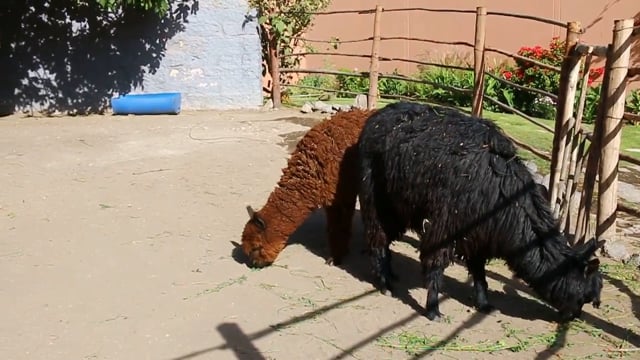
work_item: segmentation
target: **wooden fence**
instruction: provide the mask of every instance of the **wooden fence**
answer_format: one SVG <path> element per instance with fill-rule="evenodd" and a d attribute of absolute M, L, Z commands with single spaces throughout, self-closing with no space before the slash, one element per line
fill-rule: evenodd
<path fill-rule="evenodd" d="M 640 211 L 619 201 L 617 194 L 617 168 L 620 160 L 640 165 L 640 160 L 620 153 L 620 136 L 623 118 L 634 120 L 634 115 L 624 113 L 627 76 L 640 75 L 640 68 L 629 68 L 630 48 L 630 38 L 640 32 L 631 19 L 616 21 L 613 31 L 612 43 L 605 46 L 593 46 L 579 43 L 579 38 L 583 30 L 579 22 L 564 22 L 527 15 L 487 11 L 486 7 L 478 7 L 474 10 L 416 8 L 384 9 L 379 5 L 374 9 L 319 12 L 313 14 L 320 16 L 349 13 L 374 14 L 372 36 L 364 39 L 343 40 L 339 43 L 372 42 L 370 54 L 359 54 L 335 52 L 297 52 L 286 56 L 302 56 L 325 55 L 370 58 L 369 71 L 356 73 L 318 69 L 283 68 L 277 73 L 320 74 L 369 77 L 367 104 L 369 109 L 377 108 L 378 94 L 378 79 L 386 78 L 426 84 L 455 92 L 472 94 L 472 116 L 482 116 L 484 100 L 517 115 L 554 135 L 552 153 L 547 152 L 517 140 L 507 134 L 516 145 L 551 163 L 549 187 L 549 198 L 554 214 L 564 225 L 564 232 L 571 236 L 573 243 L 582 243 L 592 231 L 590 225 L 595 184 L 598 177 L 598 191 L 595 235 L 602 239 L 611 239 L 615 236 L 616 211 L 622 211 L 640 218 Z M 540 22 L 565 28 L 565 57 L 561 69 L 547 64 L 500 49 L 485 46 L 485 29 L 488 16 L 500 16 L 517 18 Z M 400 37 L 383 37 L 379 30 L 383 12 L 419 11 L 475 14 L 475 31 L 473 43 L 462 41 L 449 42 L 422 38 Z M 400 40 L 462 46 L 474 49 L 474 68 L 419 61 L 412 59 L 380 57 L 381 43 L 389 40 Z M 559 94 L 555 94 L 515 83 L 486 71 L 485 62 L 487 53 L 494 53 L 524 61 L 560 74 Z M 557 104 L 555 127 L 552 128 L 512 107 L 484 94 L 485 76 L 517 89 L 536 93 L 554 100 Z M 474 72 L 474 89 L 463 89 L 396 74 L 384 74 L 379 71 L 380 61 L 398 61 Z M 606 57 L 606 62 L 598 114 L 593 133 L 587 133 L 582 123 L 590 67 L 594 57 Z M 579 209 L 575 220 L 569 206 L 577 195 L 577 191 L 583 172 L 584 176 Z M 280 81 L 273 81 L 274 94 L 280 94 Z M 302 39 L 308 42 L 333 43 L 333 40 L 315 40 Z M 288 84 L 285 86 L 310 88 L 302 85 Z M 386 96 L 392 98 L 408 99 L 404 96 Z M 325 91 L 339 91 L 330 89 L 319 89 Z M 425 101 L 430 99 L 410 99 Z"/>

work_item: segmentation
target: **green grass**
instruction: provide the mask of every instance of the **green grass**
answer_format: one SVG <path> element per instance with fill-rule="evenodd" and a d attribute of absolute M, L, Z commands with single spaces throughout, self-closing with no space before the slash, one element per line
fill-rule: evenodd
<path fill-rule="evenodd" d="M 600 265 L 600 269 L 602 273 L 608 276 L 613 279 L 618 280 L 637 296 L 640 296 L 640 274 L 637 267 L 629 264 L 617 263 L 606 263 Z"/>
<path fill-rule="evenodd" d="M 546 347 L 552 346 L 556 343 L 559 334 L 555 331 L 551 331 L 535 335 L 526 335 L 523 330 L 513 328 L 505 324 L 503 327 L 504 334 L 503 338 L 498 340 L 468 341 L 461 336 L 457 336 L 451 339 L 442 339 L 434 335 L 427 335 L 409 331 L 404 331 L 379 338 L 377 341 L 378 346 L 402 350 L 409 355 L 415 355 L 430 351 L 461 352 L 492 353 L 503 351 L 514 352 L 521 352 L 529 350 L 533 347 L 542 345 Z"/>
<path fill-rule="evenodd" d="M 456 336 L 450 339 L 442 338 L 438 336 L 415 331 L 409 331 L 405 330 L 380 337 L 376 340 L 376 344 L 381 347 L 401 350 L 410 355 L 423 354 L 430 351 L 454 352 L 493 353 L 505 352 L 510 353 L 519 353 L 542 348 L 571 348 L 577 344 L 561 339 L 573 338 L 580 333 L 586 334 L 593 339 L 595 345 L 602 349 L 621 349 L 628 345 L 624 340 L 614 339 L 601 329 L 595 327 L 581 320 L 576 320 L 570 323 L 562 325 L 558 328 L 537 333 L 531 333 L 523 329 L 517 328 L 508 323 L 501 324 L 502 330 L 502 337 L 497 340 L 472 341 L 460 336 Z M 619 357 L 625 357 L 626 354 L 620 354 Z"/>
<path fill-rule="evenodd" d="M 491 112 L 484 110 L 483 117 L 494 121 L 509 135 L 519 141 L 541 150 L 550 153 L 552 148 L 553 134 L 517 115 Z M 550 165 L 549 162 L 526 150 L 519 149 L 519 154 L 523 159 L 532 161 L 537 165 L 539 173 L 548 174 Z M 555 121 L 543 119 L 535 119 L 539 122 L 553 129 Z"/>
<path fill-rule="evenodd" d="M 536 148 L 550 153 L 552 148 L 553 134 L 517 115 L 511 114 L 491 112 L 485 110 L 482 115 L 488 119 L 495 121 L 508 135 L 522 142 L 530 145 Z M 627 125 L 623 127 L 623 133 L 621 141 L 621 149 L 622 153 L 640 159 L 640 152 L 630 151 L 628 149 L 640 149 L 640 126 Z M 533 161 L 537 166 L 540 173 L 545 174 L 549 172 L 549 162 L 525 150 L 519 150 L 519 154 L 523 159 Z M 307 101 L 315 101 L 318 97 L 292 95 L 288 105 L 296 107 L 300 107 Z M 327 103 L 344 104 L 353 104 L 354 98 L 331 98 Z M 388 104 L 397 101 L 389 99 L 378 99 L 378 108 L 382 108 Z M 553 129 L 554 127 L 554 120 L 535 119 Z M 591 124 L 584 124 L 590 132 L 594 128 Z M 462 108 L 469 111 L 469 108 Z"/>

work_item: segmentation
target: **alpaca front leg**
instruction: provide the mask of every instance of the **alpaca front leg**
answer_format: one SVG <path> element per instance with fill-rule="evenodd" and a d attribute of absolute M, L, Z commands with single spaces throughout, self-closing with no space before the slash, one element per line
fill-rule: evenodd
<path fill-rule="evenodd" d="M 494 310 L 494 307 L 488 302 L 488 284 L 486 280 L 485 264 L 486 260 L 481 258 L 470 258 L 467 262 L 467 267 L 473 278 L 474 293 L 475 299 L 475 307 L 481 312 L 488 313 Z"/>
<path fill-rule="evenodd" d="M 425 315 L 429 320 L 439 322 L 444 316 L 439 309 L 439 300 L 438 298 L 443 275 L 443 269 L 440 267 L 428 268 L 423 266 L 423 271 L 425 284 L 425 288 L 428 290 L 425 311 Z"/>
<path fill-rule="evenodd" d="M 326 261 L 327 264 L 332 265 L 340 265 L 349 251 L 349 243 L 351 235 L 352 220 L 354 211 L 355 203 L 351 206 L 331 206 L 326 209 L 328 238 L 330 252 L 330 256 Z"/>

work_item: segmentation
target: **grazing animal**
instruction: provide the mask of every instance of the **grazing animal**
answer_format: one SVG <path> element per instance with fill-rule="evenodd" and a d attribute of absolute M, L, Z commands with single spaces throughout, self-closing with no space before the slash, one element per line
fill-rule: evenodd
<path fill-rule="evenodd" d="M 327 216 L 327 222 L 330 256 L 327 260 L 328 264 L 339 265 L 347 253 L 358 188 L 358 156 L 356 143 L 363 126 L 371 111 L 353 109 L 345 112 L 339 112 L 310 129 L 298 143 L 281 175 L 280 179 L 263 208 L 257 211 L 248 206 L 249 219 L 244 228 L 240 245 L 254 267 L 263 267 L 272 264 L 285 246 L 289 237 L 315 209 L 324 208 Z"/>
<path fill-rule="evenodd" d="M 579 316 L 585 303 L 599 307 L 602 284 L 598 258 L 591 258 L 602 243 L 593 239 L 580 248 L 571 248 L 561 233 L 541 188 L 535 184 L 530 172 L 516 154 L 516 148 L 495 124 L 487 120 L 470 116 L 454 109 L 404 102 L 387 106 L 371 116 L 361 133 L 358 145 L 361 163 L 360 204 L 366 239 L 371 250 L 374 275 L 383 292 L 391 291 L 390 281 L 395 275 L 391 272 L 389 244 L 400 237 L 408 228 L 420 234 L 420 258 L 427 293 L 426 316 L 432 321 L 440 318 L 438 295 L 444 270 L 456 257 L 464 261 L 474 281 L 475 306 L 482 312 L 489 312 L 493 308 L 488 302 L 485 263 L 492 258 L 503 258 L 516 276 L 529 284 L 539 296 L 557 309 L 562 320 L 569 320 Z"/>

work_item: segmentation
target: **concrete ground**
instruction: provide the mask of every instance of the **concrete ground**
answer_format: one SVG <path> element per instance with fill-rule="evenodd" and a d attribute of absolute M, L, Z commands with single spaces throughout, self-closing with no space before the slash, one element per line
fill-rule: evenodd
<path fill-rule="evenodd" d="M 248 216 L 244 206 L 261 207 L 277 181 L 288 156 L 287 149 L 315 122 L 291 110 L 269 111 L 186 112 L 178 116 L 103 116 L 40 118 L 8 117 L 0 118 L 0 309 L 0 359 L 360 359 L 399 359 L 432 356 L 437 358 L 496 359 L 506 356 L 533 359 L 633 356 L 640 345 L 637 272 L 623 273 L 619 265 L 609 264 L 601 309 L 585 306 L 584 319 L 564 328 L 553 323 L 554 312 L 540 302 L 498 262 L 489 266 L 490 298 L 499 311 L 490 315 L 477 314 L 471 307 L 471 289 L 465 270 L 456 264 L 447 270 L 441 310 L 447 315 L 443 323 L 432 323 L 420 315 L 427 293 L 422 287 L 414 239 L 394 244 L 394 266 L 402 279 L 398 299 L 381 295 L 370 284 L 368 261 L 359 251 L 363 246 L 360 218 L 354 219 L 354 240 L 344 268 L 325 266 L 326 247 L 323 211 L 318 211 L 298 230 L 273 266 L 258 271 L 248 268 L 234 250 Z"/>

